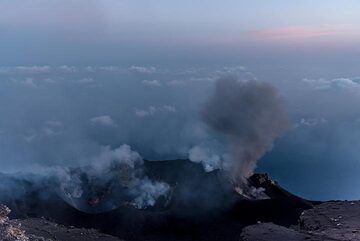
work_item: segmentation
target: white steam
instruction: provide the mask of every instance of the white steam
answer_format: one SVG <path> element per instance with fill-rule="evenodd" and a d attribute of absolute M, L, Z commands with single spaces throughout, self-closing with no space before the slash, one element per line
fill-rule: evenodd
<path fill-rule="evenodd" d="M 223 165 L 223 157 L 213 151 L 209 148 L 198 145 L 196 146 L 195 146 L 189 150 L 189 159 L 194 162 L 202 164 L 206 172 L 210 172 L 216 169 L 222 169 Z"/>
<path fill-rule="evenodd" d="M 136 152 L 132 150 L 129 145 L 123 145 L 113 150 L 109 147 L 103 147 L 101 153 L 95 157 L 89 166 L 74 169 L 62 169 L 55 171 L 59 182 L 60 194 L 69 204 L 82 211 L 88 211 L 88 206 L 78 201 L 89 198 L 83 196 L 89 193 L 99 192 L 89 203 L 99 204 L 104 199 L 108 202 L 112 202 L 105 209 L 113 209 L 129 203 L 136 208 L 144 209 L 155 205 L 158 198 L 162 196 L 166 197 L 170 189 L 168 184 L 161 182 L 153 181 L 143 174 L 143 161 L 140 155 Z"/>
<path fill-rule="evenodd" d="M 154 182 L 147 178 L 144 178 L 139 180 L 135 188 L 130 191 L 137 197 L 133 200 L 133 204 L 136 208 L 143 209 L 154 206 L 155 205 L 158 198 L 167 196 L 170 189 L 170 187 L 167 183 L 161 182 Z"/>

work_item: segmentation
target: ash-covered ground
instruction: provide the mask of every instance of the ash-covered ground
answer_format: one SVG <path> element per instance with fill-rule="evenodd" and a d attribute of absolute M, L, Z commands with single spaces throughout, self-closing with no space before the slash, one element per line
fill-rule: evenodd
<path fill-rule="evenodd" d="M 235 190 L 219 172 L 205 173 L 201 165 L 185 160 L 172 161 L 144 162 L 144 171 L 150 180 L 163 181 L 169 184 L 172 192 L 166 197 L 158 199 L 155 204 L 146 208 L 141 208 L 125 203 L 119 207 L 102 212 L 96 207 L 111 198 L 111 193 L 99 191 L 97 198 L 92 195 L 84 198 L 80 203 L 88 202 L 87 208 L 94 207 L 95 212 L 85 212 L 75 206 L 70 205 L 54 187 L 47 184 L 48 180 L 31 179 L 20 176 L 0 175 L 1 183 L 18 183 L 17 187 L 23 190 L 16 190 L 12 193 L 2 193 L 1 203 L 6 205 L 13 211 L 9 214 L 2 212 L 2 216 L 9 216 L 11 221 L 3 217 L 2 232 L 9 232 L 8 226 L 19 230 L 15 234 L 22 236 L 18 240 L 44 240 L 149 240 L 244 240 L 248 241 L 275 240 L 360 240 L 360 224 L 359 220 L 360 204 L 356 202 L 311 202 L 295 196 L 283 189 L 266 175 L 262 174 L 256 174 L 249 178 L 249 189 L 241 192 Z"/>

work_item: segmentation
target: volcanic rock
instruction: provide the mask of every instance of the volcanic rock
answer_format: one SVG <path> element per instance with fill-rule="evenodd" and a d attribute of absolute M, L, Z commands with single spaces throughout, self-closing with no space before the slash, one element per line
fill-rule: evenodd
<path fill-rule="evenodd" d="M 299 225 L 288 228 L 270 223 L 261 223 L 244 228 L 241 236 L 243 241 L 269 241 L 273 240 L 282 241 L 306 241 L 356 241 L 360 240 L 360 201 L 337 201 L 335 202 L 326 202 L 316 206 L 314 208 L 304 211 L 300 217 Z"/>
<path fill-rule="evenodd" d="M 249 186 L 242 195 L 236 191 L 220 170 L 206 173 L 201 165 L 187 160 L 174 160 L 170 161 L 144 161 L 144 171 L 147 177 L 153 180 L 167 183 L 172 188 L 168 199 L 158 200 L 156 204 L 146 209 L 139 209 L 125 205 L 106 212 L 83 212 L 75 208 L 62 199 L 54 190 L 53 182 L 32 176 L 10 175 L 0 175 L 0 187 L 6 188 L 1 190 L 0 202 L 9 206 L 13 211 L 10 216 L 13 220 L 8 219 L 8 209 L 3 208 L 0 214 L 3 224 L 10 225 L 19 231 L 18 234 L 28 238 L 39 237 L 45 239 L 70 241 L 75 240 L 117 240 L 121 239 L 137 241 L 185 241 L 189 240 L 206 241 L 252 241 L 273 240 L 278 241 L 287 240 L 291 241 L 304 240 L 359 240 L 360 206 L 359 202 L 327 202 L 323 203 L 306 200 L 287 191 L 265 174 L 256 174 L 249 178 L 248 182 Z M 99 199 L 90 199 L 102 202 L 107 198 L 112 198 L 112 192 L 107 195 L 101 195 Z M 262 195 L 253 195 L 254 192 L 262 192 Z M 84 196 L 84 201 L 88 200 L 89 196 Z M 261 198 L 250 198 L 256 196 Z"/>

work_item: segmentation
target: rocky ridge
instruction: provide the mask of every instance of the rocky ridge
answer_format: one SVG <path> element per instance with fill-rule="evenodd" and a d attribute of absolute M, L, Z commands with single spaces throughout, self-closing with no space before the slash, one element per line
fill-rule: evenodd
<path fill-rule="evenodd" d="M 356 241 L 360 240 L 360 201 L 331 201 L 323 203 L 303 212 L 300 217 L 298 225 L 288 228 L 271 223 L 260 223 L 253 225 L 244 228 L 241 236 L 243 241 L 270 241 L 270 240 L 285 241 Z"/>
<path fill-rule="evenodd" d="M 8 216 L 10 214 L 11 210 L 4 205 L 0 205 L 0 241 L 72 241 L 87 241 L 91 240 L 98 241 L 122 241 L 115 237 L 101 233 L 96 230 L 92 229 L 77 228 L 73 227 L 68 227 L 51 222 L 43 218 L 29 218 L 20 220 L 18 219 L 10 220 Z"/>

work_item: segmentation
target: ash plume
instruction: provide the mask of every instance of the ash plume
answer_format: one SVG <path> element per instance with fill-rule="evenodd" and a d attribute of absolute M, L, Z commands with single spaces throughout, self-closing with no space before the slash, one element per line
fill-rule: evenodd
<path fill-rule="evenodd" d="M 274 140 L 282 134 L 289 127 L 288 117 L 283 104 L 275 89 L 269 84 L 255 80 L 247 81 L 243 81 L 231 76 L 219 78 L 216 84 L 215 92 L 205 104 L 201 112 L 202 120 L 212 129 L 225 135 L 230 143 L 228 147 L 229 155 L 224 155 L 223 162 L 223 169 L 228 171 L 232 180 L 236 183 L 241 183 L 252 174 L 256 166 L 257 161 L 268 151 L 272 148 Z"/>

